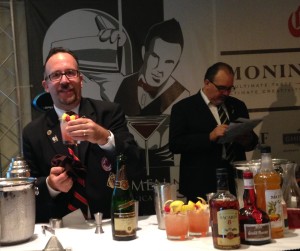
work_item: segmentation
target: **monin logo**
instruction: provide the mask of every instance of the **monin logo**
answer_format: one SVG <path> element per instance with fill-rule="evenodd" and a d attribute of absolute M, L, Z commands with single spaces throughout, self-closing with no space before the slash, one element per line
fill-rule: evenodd
<path fill-rule="evenodd" d="M 274 78 L 274 79 L 279 78 L 285 78 L 289 77 L 300 76 L 300 64 L 281 64 L 279 65 L 263 65 L 260 67 L 253 65 L 252 65 L 245 67 L 236 67 L 234 70 L 236 79 L 239 80 L 246 78 L 247 79 L 252 79 L 250 80 L 261 78 L 261 79 Z"/>
<path fill-rule="evenodd" d="M 290 15 L 288 22 L 288 27 L 291 34 L 292 35 L 295 37 L 300 37 L 300 5 L 297 10 L 298 11 L 296 11 Z"/>

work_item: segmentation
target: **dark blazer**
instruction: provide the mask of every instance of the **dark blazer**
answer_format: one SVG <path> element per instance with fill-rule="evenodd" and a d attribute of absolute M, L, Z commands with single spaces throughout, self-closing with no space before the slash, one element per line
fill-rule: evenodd
<path fill-rule="evenodd" d="M 86 187 L 86 191 L 90 208 L 92 215 L 96 212 L 102 212 L 105 217 L 110 217 L 110 205 L 112 190 L 108 185 L 108 179 L 111 173 L 114 172 L 114 163 L 116 155 L 120 153 L 127 155 L 127 168 L 128 176 L 133 179 L 143 173 L 142 167 L 139 163 L 139 150 L 133 137 L 128 130 L 124 114 L 119 105 L 112 103 L 86 98 L 82 98 L 79 111 L 79 116 L 86 116 L 114 133 L 116 147 L 114 152 L 103 151 L 97 144 L 93 144 L 86 141 L 79 144 L 79 159 L 87 167 Z M 23 131 L 23 148 L 24 156 L 30 167 L 31 177 L 37 177 L 37 185 L 40 193 L 36 197 L 37 206 L 36 221 L 41 222 L 47 221 L 52 217 L 62 217 L 68 213 L 67 205 L 72 192 L 61 193 L 54 199 L 51 198 L 46 185 L 46 178 L 49 174 L 51 166 L 51 160 L 57 154 L 61 154 L 68 155 L 67 147 L 62 143 L 60 125 L 57 114 L 53 108 L 41 116 L 28 124 Z"/>
<path fill-rule="evenodd" d="M 222 167 L 228 168 L 230 172 L 229 179 L 231 192 L 235 194 L 234 179 L 234 175 L 231 165 L 222 159 L 222 145 L 209 141 L 209 133 L 217 126 L 217 122 L 201 95 L 199 91 L 198 93 L 180 101 L 172 107 L 170 122 L 169 145 L 171 151 L 175 154 L 181 154 L 180 164 L 179 191 L 190 199 L 195 200 L 198 195 L 206 199 L 206 193 L 216 192 L 216 169 Z M 245 104 L 241 101 L 233 97 L 228 97 L 224 103 L 229 113 L 230 121 L 233 121 L 240 117 L 250 118 Z M 258 139 L 254 132 L 252 132 L 252 141 L 246 149 L 240 145 L 234 142 L 234 151 L 236 155 L 236 161 L 242 160 L 246 159 L 245 151 L 252 150 L 257 145 Z"/>

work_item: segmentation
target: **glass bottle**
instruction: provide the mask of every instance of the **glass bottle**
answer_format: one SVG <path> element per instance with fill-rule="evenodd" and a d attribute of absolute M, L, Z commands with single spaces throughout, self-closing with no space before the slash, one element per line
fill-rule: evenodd
<path fill-rule="evenodd" d="M 229 192 L 228 183 L 228 176 L 227 169 L 222 168 L 216 170 L 217 186 L 217 193 L 211 198 L 209 202 L 210 210 L 210 214 L 212 218 L 212 234 L 214 247 L 218 249 L 238 249 L 240 246 L 239 219 L 239 204 L 237 198 Z"/>
<path fill-rule="evenodd" d="M 240 231 L 241 243 L 245 244 L 254 245 L 259 245 L 266 244 L 271 242 L 271 234 L 270 221 L 268 215 L 262 210 L 256 207 L 256 196 L 254 188 L 253 174 L 250 170 L 246 170 L 243 172 L 244 188 L 243 199 L 244 203 L 244 207 L 240 209 L 239 219 L 240 227 Z"/>
<path fill-rule="evenodd" d="M 272 161 L 271 152 L 271 146 L 262 146 L 261 151 L 261 165 L 257 173 L 254 177 L 254 181 L 257 198 L 257 207 L 265 211 L 268 215 L 270 219 L 271 225 L 271 235 L 272 239 L 281 238 L 284 236 L 283 221 L 282 199 L 281 180 L 281 176 L 274 170 Z"/>
<path fill-rule="evenodd" d="M 289 228 L 288 223 L 287 205 L 283 197 L 281 202 L 282 208 L 282 212 L 283 218 L 282 222 L 283 224 L 284 232 L 288 231 Z"/>
<path fill-rule="evenodd" d="M 135 204 L 132 192 L 130 188 L 126 173 L 126 167 L 125 162 L 126 158 L 123 154 L 116 157 L 116 173 L 114 189 L 112 195 L 111 213 L 112 235 L 114 240 L 123 241 L 132 240 L 136 238 L 136 227 Z"/>
<path fill-rule="evenodd" d="M 287 208 L 300 208 L 300 189 L 296 179 L 296 172 L 297 164 L 294 162 L 288 161 L 290 162 L 285 163 L 281 165 L 283 171 L 282 175 L 283 179 L 282 190 L 284 200 L 286 203 Z"/>

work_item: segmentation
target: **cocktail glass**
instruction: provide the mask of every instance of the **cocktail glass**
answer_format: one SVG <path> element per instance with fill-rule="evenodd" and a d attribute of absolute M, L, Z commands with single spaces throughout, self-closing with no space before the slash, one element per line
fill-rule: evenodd
<path fill-rule="evenodd" d="M 209 209 L 207 208 L 205 209 L 199 209 L 191 210 L 187 212 L 189 221 L 189 236 L 192 237 L 203 237 L 207 236 L 209 230 L 210 220 L 210 216 Z"/>
<path fill-rule="evenodd" d="M 141 116 L 127 117 L 128 125 L 135 130 L 140 137 L 144 140 L 145 144 L 145 151 L 146 167 L 147 175 L 151 174 L 150 173 L 149 160 L 148 144 L 148 140 L 164 121 L 167 117 L 167 115 L 158 115 L 156 116 Z"/>
<path fill-rule="evenodd" d="M 167 237 L 170 240 L 186 240 L 188 237 L 189 222 L 187 213 L 185 212 L 176 212 L 178 213 L 168 212 L 170 213 L 165 213 L 164 218 L 165 222 L 165 226 Z"/>
<path fill-rule="evenodd" d="M 67 121 L 60 119 L 60 124 L 61 132 L 62 136 L 63 144 L 68 145 L 70 146 L 79 144 L 80 142 L 81 141 L 76 141 L 70 137 L 70 136 L 66 131 Z"/>

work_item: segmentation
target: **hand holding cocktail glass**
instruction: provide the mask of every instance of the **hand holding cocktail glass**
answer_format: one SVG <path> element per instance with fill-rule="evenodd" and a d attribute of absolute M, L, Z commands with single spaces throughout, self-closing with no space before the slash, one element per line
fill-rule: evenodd
<path fill-rule="evenodd" d="M 67 115 L 69 114 L 61 116 L 61 127 L 62 137 L 64 144 L 71 146 L 76 146 L 82 141 L 88 141 L 88 142 L 100 145 L 104 145 L 108 143 L 108 139 L 111 134 L 109 130 L 98 124 L 91 119 L 84 116 L 79 117 L 78 115 Z"/>

